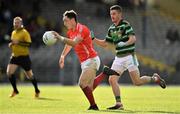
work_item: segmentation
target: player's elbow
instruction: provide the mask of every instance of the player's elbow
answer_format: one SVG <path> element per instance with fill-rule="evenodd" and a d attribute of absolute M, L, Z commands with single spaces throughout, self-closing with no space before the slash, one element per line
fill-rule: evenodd
<path fill-rule="evenodd" d="M 78 44 L 75 42 L 69 42 L 65 43 L 68 44 L 70 46 L 74 47 Z"/>
<path fill-rule="evenodd" d="M 137 40 L 135 36 L 134 35 L 133 39 L 135 43 L 136 41 Z"/>
<path fill-rule="evenodd" d="M 133 35 L 131 39 L 134 44 L 136 41 L 136 37 L 134 36 Z"/>
<path fill-rule="evenodd" d="M 74 47 L 79 43 L 73 43 L 72 47 L 73 46 Z"/>
<path fill-rule="evenodd" d="M 101 42 L 101 47 L 106 48 L 108 47 L 108 43 L 106 42 L 102 43 Z"/>
<path fill-rule="evenodd" d="M 129 35 L 129 42 L 134 43 L 136 42 L 136 38 L 135 35 L 131 35 L 130 37 Z"/>
<path fill-rule="evenodd" d="M 77 45 L 73 43 L 73 44 L 70 45 L 73 47 L 75 47 Z"/>
<path fill-rule="evenodd" d="M 71 46 L 74 47 L 81 42 L 79 40 L 75 40 L 72 44 Z"/>

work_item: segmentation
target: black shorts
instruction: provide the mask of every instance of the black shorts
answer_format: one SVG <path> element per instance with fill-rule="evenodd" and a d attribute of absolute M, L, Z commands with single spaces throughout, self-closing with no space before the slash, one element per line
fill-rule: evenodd
<path fill-rule="evenodd" d="M 31 61 L 29 56 L 23 56 L 13 57 L 13 55 L 10 59 L 10 64 L 14 64 L 18 65 L 24 69 L 26 71 L 32 70 L 31 69 Z"/>

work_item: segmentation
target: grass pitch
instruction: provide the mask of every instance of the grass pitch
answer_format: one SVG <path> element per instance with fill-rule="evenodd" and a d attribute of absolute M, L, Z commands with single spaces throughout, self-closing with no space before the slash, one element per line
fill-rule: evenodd
<path fill-rule="evenodd" d="M 131 86 L 124 86 L 126 85 L 121 86 L 122 98 L 125 110 L 118 110 L 114 111 L 106 110 L 107 107 L 114 105 L 114 99 L 112 91 L 110 86 L 99 86 L 94 92 L 96 103 L 98 104 L 100 111 L 88 111 L 89 104 L 80 88 L 77 86 L 71 86 L 49 85 L 40 85 L 41 94 L 39 99 L 34 99 L 34 88 L 30 85 L 18 85 L 19 90 L 20 94 L 13 98 L 9 98 L 8 96 L 12 90 L 11 86 L 9 85 L 0 85 L 0 114 L 87 114 L 115 114 L 119 113 L 140 114 L 152 114 L 156 113 L 169 114 L 175 113 L 174 114 L 180 113 L 180 86 L 170 86 L 165 89 L 161 89 L 160 87 L 156 86 L 143 86 L 139 87 Z"/>

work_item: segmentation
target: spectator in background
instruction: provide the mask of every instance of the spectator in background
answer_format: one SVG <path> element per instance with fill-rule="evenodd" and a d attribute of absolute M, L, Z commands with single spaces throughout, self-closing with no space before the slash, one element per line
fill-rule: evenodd
<path fill-rule="evenodd" d="M 175 27 L 171 27 L 167 30 L 166 37 L 166 44 L 169 44 L 167 45 L 175 43 L 176 41 L 180 41 L 180 39 L 178 31 Z"/>
<path fill-rule="evenodd" d="M 41 11 L 40 6 L 41 0 L 34 0 L 31 2 L 29 2 L 28 7 L 32 8 L 31 9 L 30 11 L 23 10 L 26 8 L 26 5 L 22 4 L 25 2 L 22 0 L 15 0 L 17 1 L 11 0 L 0 0 L 0 28 L 4 28 L 2 29 L 0 29 L 0 43 L 1 45 L 6 44 L 9 39 L 7 39 L 7 35 L 8 37 L 10 33 L 11 34 L 12 29 L 12 25 L 11 23 L 14 17 L 18 15 L 24 18 L 24 25 L 25 25 L 27 30 L 29 31 L 32 36 L 31 36 L 33 43 L 31 46 L 37 48 L 35 47 L 39 47 L 42 43 L 42 41 L 41 39 L 42 35 L 45 30 L 44 29 L 44 25 L 41 25 L 43 24 L 37 22 L 38 19 L 38 21 L 40 20 L 41 22 L 42 18 L 41 20 L 38 18 L 42 16 L 40 15 Z M 43 19 L 43 21 L 46 21 L 46 19 Z"/>
<path fill-rule="evenodd" d="M 179 72 L 180 72 L 180 61 L 179 59 L 176 63 L 175 68 L 176 66 L 176 71 Z"/>

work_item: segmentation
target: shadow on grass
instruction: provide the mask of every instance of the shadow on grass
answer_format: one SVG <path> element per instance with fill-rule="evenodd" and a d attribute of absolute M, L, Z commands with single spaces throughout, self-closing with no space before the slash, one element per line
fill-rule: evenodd
<path fill-rule="evenodd" d="M 39 97 L 41 98 L 37 98 L 37 100 L 42 100 L 55 101 L 61 101 L 62 99 L 51 98 Z"/>
<path fill-rule="evenodd" d="M 41 100 L 54 101 L 62 101 L 62 99 L 54 98 L 48 98 L 44 97 L 41 97 L 37 98 L 33 98 L 36 100 Z M 18 99 L 29 99 L 26 97 L 18 97 L 20 96 L 16 97 Z M 12 99 L 16 99 L 14 98 L 9 98 Z"/>
<path fill-rule="evenodd" d="M 180 112 L 176 112 L 164 111 L 142 111 L 144 110 L 140 111 L 126 110 L 98 110 L 101 112 L 106 112 L 111 113 L 109 112 L 116 113 L 132 113 L 130 114 L 137 113 L 163 113 L 167 114 L 168 113 L 169 114 L 180 113 Z"/>

